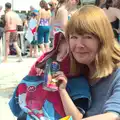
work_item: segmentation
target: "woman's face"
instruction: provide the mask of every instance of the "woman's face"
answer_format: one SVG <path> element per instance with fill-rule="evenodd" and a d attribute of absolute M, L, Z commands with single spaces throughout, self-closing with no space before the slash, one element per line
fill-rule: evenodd
<path fill-rule="evenodd" d="M 80 35 L 76 34 L 72 34 L 74 35 L 70 35 L 69 41 L 70 49 L 73 55 L 77 62 L 81 63 L 82 64 L 90 65 L 95 59 L 96 54 L 98 53 L 99 39 L 93 35 L 89 34 Z"/>

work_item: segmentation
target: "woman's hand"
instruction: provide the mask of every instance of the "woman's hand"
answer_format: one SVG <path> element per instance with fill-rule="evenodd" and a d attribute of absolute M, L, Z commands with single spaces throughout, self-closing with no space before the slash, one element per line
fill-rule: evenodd
<path fill-rule="evenodd" d="M 67 89 L 66 88 L 67 82 L 67 78 L 66 77 L 62 71 L 59 71 L 57 72 L 53 75 L 54 79 L 58 80 L 58 84 L 59 90 Z"/>
<path fill-rule="evenodd" d="M 41 76 L 44 72 L 44 70 L 39 68 L 36 68 L 37 75 L 36 73 L 37 76 Z"/>

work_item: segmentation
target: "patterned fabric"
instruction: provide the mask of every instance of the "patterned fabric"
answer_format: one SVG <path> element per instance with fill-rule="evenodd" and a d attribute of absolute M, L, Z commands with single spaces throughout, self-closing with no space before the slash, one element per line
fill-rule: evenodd
<path fill-rule="evenodd" d="M 20 113 L 24 111 L 26 114 L 27 112 L 27 120 L 39 120 L 42 118 L 48 118 L 42 120 L 57 120 L 63 117 L 65 117 L 65 114 L 60 96 L 58 91 L 53 92 L 44 90 L 43 87 L 43 83 L 44 81 L 42 76 L 29 76 L 29 75 L 25 77 L 17 87 L 9 103 L 11 109 L 14 115 L 18 117 L 20 114 Z M 86 79 L 85 80 L 84 76 L 77 76 L 79 77 L 69 78 L 68 81 L 67 90 L 69 95 L 73 101 L 77 99 L 89 98 L 88 99 L 89 102 L 90 100 L 90 93 L 89 86 Z"/>
<path fill-rule="evenodd" d="M 17 31 L 13 32 L 10 32 L 10 42 L 16 42 L 17 40 Z"/>
<path fill-rule="evenodd" d="M 63 106 L 58 92 L 52 92 L 44 90 L 42 85 L 43 83 L 43 77 L 30 76 L 26 76 L 17 87 L 15 91 L 14 97 L 12 98 L 16 100 L 13 103 L 12 99 L 10 103 L 11 109 L 14 109 L 16 110 L 14 111 L 12 110 L 14 114 L 14 112 L 20 112 L 18 113 L 19 115 L 21 111 L 24 111 L 29 117 L 27 118 L 35 118 L 33 119 L 38 120 L 42 117 L 46 117 L 51 119 L 48 120 L 55 120 L 65 116 L 64 109 L 63 111 Z M 18 111 L 15 108 L 19 108 Z M 12 106 L 15 105 L 14 107 Z"/>
<path fill-rule="evenodd" d="M 34 40 L 38 41 L 37 40 L 37 31 L 36 33 L 37 20 L 32 18 L 31 19 L 29 22 L 28 29 L 26 33 L 25 38 L 30 42 L 28 43 L 33 43 Z M 36 41 L 35 43 L 37 44 Z"/>
<path fill-rule="evenodd" d="M 48 26 L 49 24 L 49 19 L 46 19 L 42 18 L 41 17 L 39 26 Z"/>

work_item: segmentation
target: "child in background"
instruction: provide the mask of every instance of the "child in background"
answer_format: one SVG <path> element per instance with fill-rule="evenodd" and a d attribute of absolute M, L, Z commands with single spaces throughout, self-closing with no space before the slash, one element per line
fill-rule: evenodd
<path fill-rule="evenodd" d="M 38 16 L 34 13 L 32 13 L 31 16 L 31 18 L 28 25 L 28 29 L 31 33 L 33 37 L 32 36 L 33 39 L 30 43 L 30 56 L 28 57 L 37 57 L 38 55 L 37 51 L 38 53 L 37 49 L 38 51 L 37 39 L 37 35 L 36 30 L 37 22 L 36 17 Z M 33 53 L 34 51 L 34 55 Z"/>

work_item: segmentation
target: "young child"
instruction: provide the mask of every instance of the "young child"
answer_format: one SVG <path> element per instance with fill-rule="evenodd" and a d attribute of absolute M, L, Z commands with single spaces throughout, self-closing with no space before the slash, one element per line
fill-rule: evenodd
<path fill-rule="evenodd" d="M 28 25 L 28 30 L 30 30 L 32 34 L 33 35 L 32 40 L 30 43 L 30 57 L 33 57 L 31 56 L 36 57 L 38 56 L 37 53 L 38 46 L 37 45 L 37 34 L 36 30 L 37 22 L 37 18 L 36 20 L 37 15 L 34 13 L 32 13 L 31 16 L 31 18 Z M 34 53 L 34 54 L 31 53 L 35 52 Z"/>
<path fill-rule="evenodd" d="M 89 86 L 85 77 L 81 74 L 80 73 L 79 66 L 76 66 L 74 70 L 73 65 L 71 68 L 71 62 L 67 44 L 64 37 L 63 33 L 60 32 L 55 35 L 54 45 L 54 49 L 40 57 L 37 61 L 32 67 L 29 73 L 21 82 L 17 87 L 17 88 L 9 104 L 12 111 L 14 115 L 18 117 L 18 120 L 28 120 L 33 118 L 36 120 L 42 120 L 40 119 L 47 120 L 57 120 L 61 118 L 66 116 L 60 96 L 59 91 L 59 90 L 54 92 L 45 90 L 43 87 L 44 79 L 43 80 L 45 66 L 47 61 L 50 59 L 56 60 L 59 64 L 60 66 L 60 70 L 63 71 L 67 78 L 68 78 L 67 91 L 70 97 L 77 108 L 80 112 L 82 117 L 84 115 L 86 110 L 88 109 L 90 101 L 90 93 Z M 15 103 L 17 99 L 18 103 Z M 19 115 L 23 113 L 21 116 Z M 72 68 L 73 70 L 70 69 Z"/>

